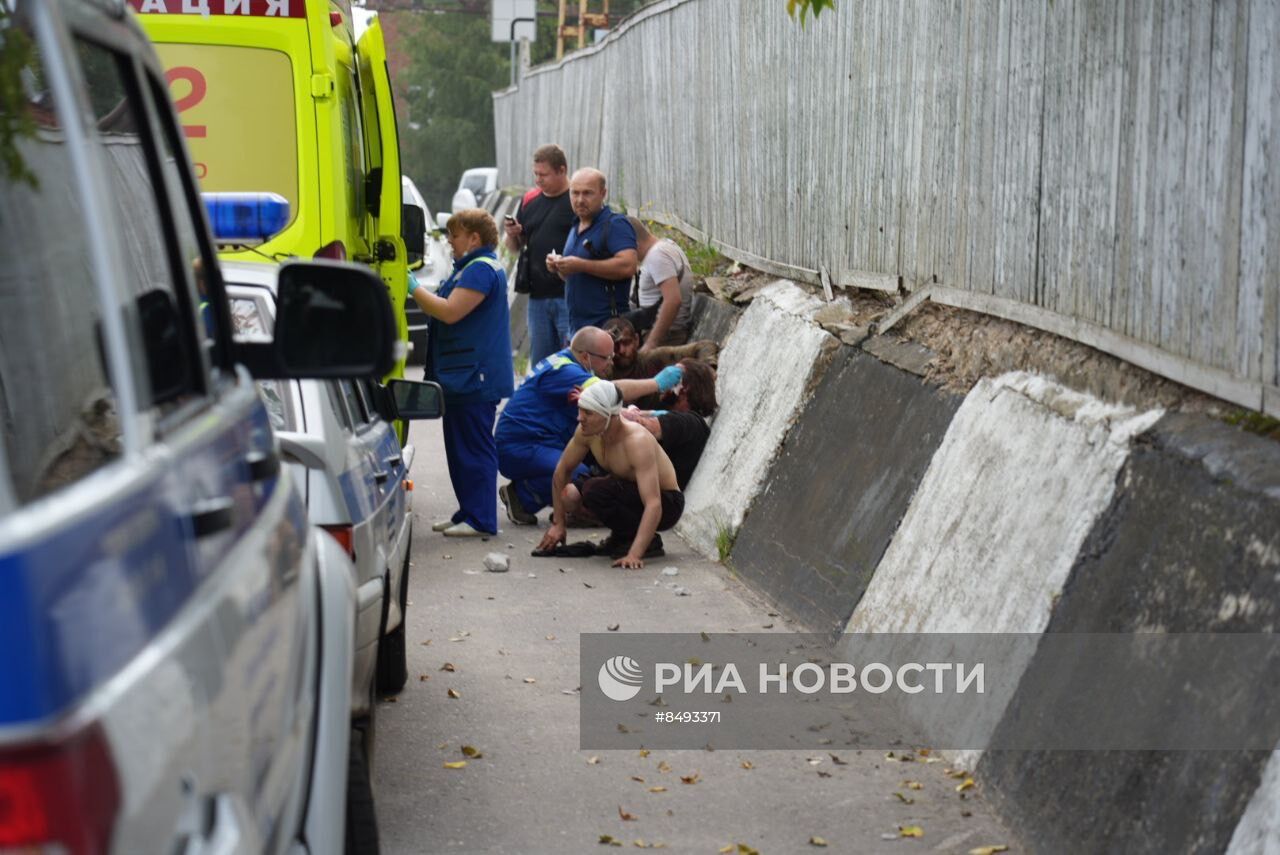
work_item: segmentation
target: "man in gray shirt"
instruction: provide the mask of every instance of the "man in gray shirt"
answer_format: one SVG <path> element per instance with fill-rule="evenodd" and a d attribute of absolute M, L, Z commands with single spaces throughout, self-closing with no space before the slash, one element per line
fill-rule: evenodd
<path fill-rule="evenodd" d="M 635 217 L 627 217 L 636 233 L 638 258 L 640 262 L 638 294 L 639 309 L 626 315 L 638 332 L 649 331 L 640 352 L 658 347 L 683 344 L 689 340 L 694 279 L 687 257 L 678 244 L 668 239 L 660 239 L 651 234 L 641 220 Z"/>

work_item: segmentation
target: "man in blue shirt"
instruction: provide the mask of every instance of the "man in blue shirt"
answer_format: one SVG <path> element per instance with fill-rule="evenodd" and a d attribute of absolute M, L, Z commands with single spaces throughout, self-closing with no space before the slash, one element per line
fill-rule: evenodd
<path fill-rule="evenodd" d="M 607 188 L 604 174 L 593 168 L 583 168 L 574 173 L 570 181 L 570 202 L 577 219 L 570 231 L 562 254 L 550 253 L 545 260 L 548 270 L 558 273 L 566 282 L 565 294 L 571 334 L 586 326 L 601 326 L 610 318 L 629 312 L 630 286 L 638 266 L 637 243 L 634 229 L 624 216 L 606 206 Z"/>
<path fill-rule="evenodd" d="M 539 510 L 552 504 L 552 477 L 565 446 L 576 430 L 578 413 L 577 398 L 582 389 L 596 381 L 595 373 L 607 374 L 613 355 L 613 341 L 608 332 L 589 325 L 578 331 L 568 347 L 539 362 L 532 373 L 511 396 L 498 420 L 495 432 L 499 472 L 512 482 L 499 488 L 499 496 L 506 508 L 508 517 L 514 524 L 533 525 Z M 616 384 L 626 400 L 633 400 L 656 392 L 670 390 L 679 384 L 682 373 L 680 366 L 670 366 L 653 379 L 620 381 Z M 587 467 L 581 466 L 575 475 L 587 475 Z"/>

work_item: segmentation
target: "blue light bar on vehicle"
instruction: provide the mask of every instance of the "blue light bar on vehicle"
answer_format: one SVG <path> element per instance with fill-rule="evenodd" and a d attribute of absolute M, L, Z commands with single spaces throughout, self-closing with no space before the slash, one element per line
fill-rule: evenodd
<path fill-rule="evenodd" d="M 261 243 L 283 230 L 290 220 L 290 206 L 288 200 L 276 193 L 264 192 L 219 192 L 201 194 L 215 239 L 219 244 L 242 244 Z"/>

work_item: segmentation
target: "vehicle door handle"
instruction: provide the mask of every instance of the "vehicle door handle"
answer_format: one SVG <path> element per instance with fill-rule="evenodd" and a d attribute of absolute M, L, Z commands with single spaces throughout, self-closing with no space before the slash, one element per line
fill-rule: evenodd
<path fill-rule="evenodd" d="M 384 464 L 391 467 L 399 467 L 402 463 L 402 455 L 395 455 L 389 457 L 384 460 Z"/>
<path fill-rule="evenodd" d="M 191 516 L 196 538 L 202 538 L 223 531 L 232 527 L 234 520 L 233 508 L 234 504 L 231 498 L 226 497 L 198 501 L 193 509 Z"/>
<path fill-rule="evenodd" d="M 254 482 L 260 482 L 274 477 L 280 473 L 280 461 L 279 456 L 273 452 L 253 452 L 246 456 L 245 460 L 249 468 L 250 479 Z"/>
<path fill-rule="evenodd" d="M 385 470 L 380 471 L 375 471 L 374 474 L 375 479 L 378 484 L 383 484 L 389 479 L 390 475 L 389 471 Z"/>

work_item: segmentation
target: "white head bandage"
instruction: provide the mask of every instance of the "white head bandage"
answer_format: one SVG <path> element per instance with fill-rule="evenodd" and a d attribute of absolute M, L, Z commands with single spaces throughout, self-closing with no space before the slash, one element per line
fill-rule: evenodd
<path fill-rule="evenodd" d="M 619 415 L 623 407 L 622 395 L 614 384 L 610 381 L 597 379 L 587 385 L 582 391 L 578 399 L 579 408 L 608 417 Z"/>

